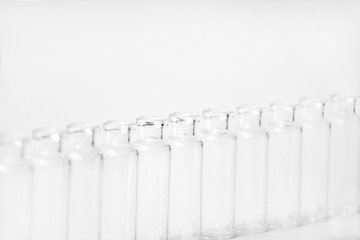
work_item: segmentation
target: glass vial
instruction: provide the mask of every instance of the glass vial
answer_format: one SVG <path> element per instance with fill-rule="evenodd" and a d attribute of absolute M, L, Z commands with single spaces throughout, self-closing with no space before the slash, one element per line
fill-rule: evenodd
<path fill-rule="evenodd" d="M 360 96 L 358 96 L 356 97 L 355 110 L 356 114 L 360 117 Z"/>
<path fill-rule="evenodd" d="M 340 215 L 357 213 L 360 209 L 360 125 L 360 119 L 355 113 L 355 97 L 347 94 L 338 93 L 331 96 L 331 100 L 330 109 L 328 117 L 331 123 L 332 129 L 331 141 L 329 187 L 329 215 Z"/>
<path fill-rule="evenodd" d="M 1 139 L 0 142 L 0 217 L 0 239 L 5 240 L 30 240 L 30 224 L 31 180 L 31 170 L 28 162 L 23 159 L 24 147 L 24 139 Z"/>
<path fill-rule="evenodd" d="M 101 173 L 102 157 L 98 150 L 93 147 L 94 137 L 94 126 L 83 124 L 72 124 L 67 126 L 66 132 L 64 134 L 62 145 L 62 151 L 69 160 L 70 161 L 69 206 L 68 229 L 68 240 L 98 240 L 99 236 L 100 202 Z"/>
<path fill-rule="evenodd" d="M 168 233 L 168 211 L 169 189 L 170 159 L 170 146 L 163 141 L 163 129 L 166 121 L 158 117 L 139 117 L 136 121 L 138 137 L 133 143 L 138 153 L 138 167 L 137 190 L 137 205 L 136 228 L 136 240 L 160 240 L 167 239 Z"/>
<path fill-rule="evenodd" d="M 171 132 L 167 140 L 171 148 L 170 186 L 169 215 L 169 234 L 168 239 L 195 239 L 195 236 L 199 236 L 200 230 L 201 179 L 202 149 L 202 143 L 196 133 L 200 116 L 189 113 L 174 113 L 169 116 L 169 120 L 171 125 Z"/>
<path fill-rule="evenodd" d="M 320 222 L 327 219 L 328 187 L 329 165 L 330 143 L 330 137 L 331 125 L 324 117 L 325 101 L 321 100 L 306 98 L 302 98 L 296 116 L 296 122 L 302 126 L 302 162 L 301 195 L 301 218 L 303 224 L 314 222 Z"/>
<path fill-rule="evenodd" d="M 267 172 L 268 152 L 269 136 L 265 129 L 261 127 L 262 108 L 251 106 L 240 106 L 237 108 L 238 122 L 238 127 L 236 131 L 237 135 L 236 161 L 236 179 L 235 202 L 235 226 L 238 233 L 240 234 L 259 233 L 267 230 L 266 215 Z"/>
<path fill-rule="evenodd" d="M 297 227 L 301 224 L 300 217 L 300 195 L 301 161 L 301 152 L 302 130 L 294 121 L 296 105 L 280 102 L 275 102 L 270 105 L 270 109 L 273 120 L 269 122 L 267 127 L 269 134 L 269 153 L 268 176 L 268 210 L 267 221 L 270 228 L 290 228 Z"/>
<path fill-rule="evenodd" d="M 32 135 L 32 139 L 30 143 L 30 150 L 28 158 L 30 160 L 32 168 L 32 203 L 31 226 L 31 239 L 35 240 L 47 240 L 51 239 L 58 240 L 66 240 L 67 222 L 68 185 L 69 175 L 69 163 L 67 159 L 60 154 L 60 143 L 61 133 L 53 129 L 38 129 L 33 131 Z"/>
<path fill-rule="evenodd" d="M 101 240 L 135 240 L 135 225 L 136 203 L 137 153 L 131 146 L 129 142 L 131 129 L 130 124 L 119 121 L 110 121 L 103 124 L 103 133 L 105 136 L 104 145 L 100 146 L 103 154 L 103 159 L 101 211 Z"/>
<path fill-rule="evenodd" d="M 205 128 L 201 133 L 201 138 L 203 142 L 202 186 L 201 222 L 201 230 L 200 234 L 202 238 L 211 239 L 223 239 L 235 237 L 234 220 L 234 205 L 235 183 L 236 142 L 236 136 L 229 128 L 229 122 L 234 116 L 232 111 L 217 109 L 208 109 L 203 112 L 203 117 L 205 121 Z"/>

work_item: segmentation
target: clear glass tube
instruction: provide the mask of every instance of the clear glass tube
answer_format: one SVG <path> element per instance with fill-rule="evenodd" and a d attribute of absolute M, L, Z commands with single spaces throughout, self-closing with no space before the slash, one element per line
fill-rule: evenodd
<path fill-rule="evenodd" d="M 167 239 L 168 233 L 168 212 L 169 190 L 170 158 L 170 147 L 163 139 L 163 129 L 166 121 L 158 117 L 140 117 L 136 119 L 137 131 L 139 136 L 133 143 L 138 153 L 138 167 L 137 190 L 137 205 L 136 228 L 136 240 L 156 240 Z"/>
<path fill-rule="evenodd" d="M 104 144 L 100 146 L 103 154 L 102 190 L 101 199 L 101 240 L 135 240 L 135 235 L 136 195 L 137 161 L 137 153 L 132 147 L 129 142 L 129 138 L 131 130 L 130 124 L 119 121 L 111 121 L 103 124 L 102 130 L 105 136 Z"/>
<path fill-rule="evenodd" d="M 294 121 L 296 105 L 283 102 L 275 102 L 270 105 L 270 109 L 272 116 L 272 120 L 267 125 L 267 129 L 269 133 L 268 188 L 268 210 L 267 221 L 270 228 L 291 228 L 300 226 L 300 186 L 301 164 L 301 152 L 302 130 Z"/>
<path fill-rule="evenodd" d="M 236 166 L 236 179 L 235 202 L 235 225 L 236 229 L 239 234 L 257 233 L 266 231 L 268 227 L 266 221 L 266 213 L 267 173 L 268 151 L 269 136 L 265 129 L 261 127 L 262 108 L 253 106 L 240 106 L 237 108 L 238 122 L 238 127 L 236 131 L 237 135 L 237 142 L 236 155 L 237 159 Z"/>
<path fill-rule="evenodd" d="M 69 206 L 68 229 L 68 240 L 98 240 L 99 236 L 100 202 L 101 172 L 102 157 L 98 150 L 93 147 L 94 139 L 94 126 L 83 124 L 72 124 L 67 126 L 66 131 L 62 140 L 62 151 L 69 160 L 70 161 Z"/>
<path fill-rule="evenodd" d="M 172 113 L 169 118 L 171 125 L 171 131 L 170 136 L 166 139 L 171 148 L 170 188 L 169 213 L 169 234 L 168 239 L 192 239 L 200 234 L 201 178 L 202 152 L 202 143 L 196 132 L 200 116 L 189 113 Z"/>
<path fill-rule="evenodd" d="M 60 143 L 61 133 L 53 129 L 38 129 L 33 131 L 28 158 L 30 160 L 32 169 L 32 203 L 31 226 L 31 239 L 42 240 L 54 239 L 55 240 L 66 240 L 68 204 L 68 191 L 69 169 L 69 163 L 67 159 L 60 154 Z"/>
<path fill-rule="evenodd" d="M 221 239 L 230 238 L 235 236 L 234 221 L 234 202 L 235 180 L 236 144 L 236 136 L 229 128 L 229 122 L 233 117 L 233 112 L 219 109 L 208 109 L 203 112 L 203 117 L 205 121 L 205 128 L 201 133 L 201 139 L 203 143 L 202 186 L 201 222 L 201 237 L 208 239 Z"/>
<path fill-rule="evenodd" d="M 316 99 L 306 98 L 302 98 L 296 116 L 296 122 L 302 126 L 302 167 L 301 190 L 301 218 L 303 224 L 323 221 L 327 219 L 328 190 L 329 168 L 330 140 L 330 135 L 331 127 L 330 122 L 324 118 L 325 102 L 327 101 Z"/>
<path fill-rule="evenodd" d="M 360 209 L 360 135 L 360 119 L 355 113 L 355 99 L 353 96 L 346 94 L 338 93 L 331 96 L 330 111 L 328 117 L 332 127 L 330 160 L 329 191 L 329 215 L 339 215 L 357 213 Z"/>
<path fill-rule="evenodd" d="M 23 139 L 7 139 L 5 137 L 0 142 L 0 221 L 0 239 L 5 240 L 11 240 L 15 239 L 28 240 L 30 239 L 30 227 L 31 177 L 31 170 L 28 162 L 23 159 L 24 141 Z"/>

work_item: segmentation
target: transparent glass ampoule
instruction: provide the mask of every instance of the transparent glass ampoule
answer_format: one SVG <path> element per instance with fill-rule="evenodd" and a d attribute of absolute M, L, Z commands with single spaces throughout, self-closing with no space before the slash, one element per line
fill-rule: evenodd
<path fill-rule="evenodd" d="M 14 139 L 5 137 L 0 140 L 0 240 L 30 240 L 30 234 L 31 184 L 31 171 L 30 166 L 27 161 L 23 158 L 24 150 L 24 139 Z"/>
<path fill-rule="evenodd" d="M 268 227 L 266 221 L 267 168 L 269 136 L 265 129 L 261 127 L 261 120 L 263 109 L 259 107 L 242 105 L 237 108 L 238 122 L 238 126 L 236 130 L 237 136 L 236 188 L 235 193 L 235 228 L 239 234 L 257 233 L 266 231 Z"/>
<path fill-rule="evenodd" d="M 211 239 L 223 239 L 235 237 L 234 220 L 234 205 L 235 183 L 236 141 L 236 136 L 229 128 L 229 122 L 233 117 L 233 112 L 219 109 L 208 109 L 203 112 L 203 117 L 205 121 L 205 128 L 201 133 L 201 139 L 203 143 L 202 186 L 201 221 L 201 230 L 200 234 L 202 238 Z"/>
<path fill-rule="evenodd" d="M 100 204 L 101 175 L 102 157 L 98 150 L 93 146 L 94 138 L 94 127 L 86 124 L 69 124 L 63 136 L 61 149 L 64 154 L 70 161 L 69 205 L 68 230 L 68 240 L 98 240 L 99 236 Z"/>
<path fill-rule="evenodd" d="M 170 159 L 170 147 L 163 139 L 163 131 L 166 121 L 158 117 L 139 117 L 136 121 L 136 125 L 138 137 L 133 143 L 138 153 L 138 167 L 137 190 L 137 205 L 136 228 L 136 240 L 160 240 L 167 239 L 168 233 L 168 211 L 169 189 Z"/>
<path fill-rule="evenodd" d="M 337 93 L 332 95 L 327 116 L 332 126 L 330 152 L 329 194 L 329 213 L 331 216 L 357 213 L 360 209 L 360 135 L 360 119 L 355 113 L 355 97 L 344 93 Z"/>
<path fill-rule="evenodd" d="M 294 120 L 296 105 L 282 102 L 275 102 L 270 105 L 270 109 L 272 117 L 272 121 L 267 124 L 267 129 L 269 133 L 269 148 L 268 171 L 268 194 L 267 221 L 270 228 L 290 228 L 297 227 L 301 224 L 300 217 L 300 197 L 301 165 L 301 152 L 302 128 L 295 123 Z"/>
<path fill-rule="evenodd" d="M 32 169 L 32 203 L 31 226 L 31 240 L 46 240 L 50 239 L 59 240 L 66 240 L 68 204 L 69 162 L 60 152 L 60 143 L 61 133 L 54 129 L 38 129 L 33 131 L 28 156 Z"/>
<path fill-rule="evenodd" d="M 166 139 L 171 148 L 170 186 L 169 215 L 169 234 L 168 239 L 194 239 L 200 232 L 201 179 L 202 149 L 202 143 L 197 134 L 197 128 L 201 116 L 189 113 L 174 113 L 169 116 L 169 120 L 171 125 L 171 131 L 170 136 Z"/>
<path fill-rule="evenodd" d="M 130 140 L 131 125 L 121 121 L 110 121 L 103 124 L 102 130 L 105 137 L 104 144 L 100 146 L 103 154 L 103 158 L 101 212 L 101 240 L 135 240 L 136 193 L 137 163 L 137 154 L 128 141 Z"/>
<path fill-rule="evenodd" d="M 327 219 L 328 187 L 330 143 L 331 126 L 329 122 L 324 118 L 325 102 L 324 100 L 306 98 L 302 98 L 296 116 L 296 122 L 302 126 L 302 167 L 301 190 L 301 218 L 303 224 L 314 222 L 320 222 Z"/>

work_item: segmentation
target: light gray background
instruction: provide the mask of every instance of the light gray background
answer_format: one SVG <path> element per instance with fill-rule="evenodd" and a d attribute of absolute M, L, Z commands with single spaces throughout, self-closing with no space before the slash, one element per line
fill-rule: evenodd
<path fill-rule="evenodd" d="M 265 103 L 281 99 L 296 99 L 304 95 L 327 96 L 336 90 L 360 91 L 360 1 L 337 1 L 162 1 L 0 1 L 0 131 L 25 133 L 36 127 L 61 127 L 70 122 L 85 122 L 96 123 L 111 119 L 133 120 L 137 115 L 166 115 L 174 111 L 189 111 L 200 112 L 207 107 L 233 107 L 242 103 Z"/>
<path fill-rule="evenodd" d="M 305 95 L 327 96 L 335 91 L 360 92 L 360 1 L 284 1 L 90 1 L 0 1 L 0 133 L 27 133 L 34 127 L 61 127 L 70 122 L 84 122 L 97 123 L 112 119 L 132 120 L 139 115 L 166 115 L 174 111 L 191 111 L 198 112 L 207 107 L 232 107 L 244 103 L 266 104 L 272 100 L 286 99 L 295 100 Z M 288 231 L 275 231 L 243 239 L 307 239 L 360 239 L 360 220 L 357 216 L 333 220 L 329 222 Z"/>

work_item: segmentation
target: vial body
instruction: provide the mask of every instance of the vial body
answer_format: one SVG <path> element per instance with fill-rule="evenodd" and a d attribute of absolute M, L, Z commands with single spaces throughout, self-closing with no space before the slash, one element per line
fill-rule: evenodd
<path fill-rule="evenodd" d="M 68 127 L 64 137 L 63 152 L 70 162 L 69 202 L 68 233 L 68 240 L 98 240 L 99 235 L 100 205 L 101 169 L 102 165 L 102 157 L 98 150 L 93 147 L 93 127 L 86 125 L 75 125 L 77 124 L 68 126 Z"/>
<path fill-rule="evenodd" d="M 275 103 L 270 106 L 273 116 L 273 121 L 267 124 L 267 128 L 269 136 L 268 193 L 268 210 L 267 221 L 270 229 L 281 228 L 292 228 L 300 226 L 301 222 L 300 217 L 300 186 L 301 164 L 301 148 L 302 128 L 294 123 L 295 106 L 281 103 Z"/>
<path fill-rule="evenodd" d="M 345 96 L 335 94 L 332 96 L 331 105 L 332 110 L 328 116 L 332 127 L 330 161 L 329 196 L 329 214 L 332 216 L 350 214 L 356 214 L 360 209 L 360 153 L 360 122 L 359 117 L 354 114 L 354 105 L 355 101 L 353 97 L 345 95 Z"/>
<path fill-rule="evenodd" d="M 30 239 L 30 212 L 31 204 L 30 206 L 31 198 L 31 172 L 30 165 L 21 157 L 22 145 L 14 142 L 10 143 L 1 142 L 0 145 L 0 218 L 0 239 L 5 240 L 21 239 L 28 240 Z"/>
<path fill-rule="evenodd" d="M 300 101 L 300 105 L 296 121 L 302 128 L 302 167 L 301 190 L 301 215 L 302 223 L 305 224 L 315 222 L 320 222 L 325 220 L 329 217 L 327 213 L 328 197 L 329 161 L 331 125 L 324 117 L 324 113 L 325 101 L 319 100 L 314 100 L 305 98 Z"/>
<path fill-rule="evenodd" d="M 170 121 L 172 125 L 172 134 L 166 140 L 171 148 L 170 184 L 169 209 L 169 234 L 168 239 L 193 239 L 200 234 L 200 219 L 201 189 L 201 176 L 202 154 L 202 143 L 195 133 L 196 124 L 199 120 L 200 116 L 189 114 L 183 114 L 177 113 L 170 115 Z"/>
<path fill-rule="evenodd" d="M 202 186 L 201 219 L 200 237 L 208 239 L 223 239 L 235 237 L 234 220 L 235 168 L 236 156 L 236 135 L 229 130 L 229 119 L 233 117 L 233 112 L 227 112 L 220 110 L 213 110 L 211 109 L 204 112 L 203 116 L 206 122 L 206 128 L 202 131 L 200 135 L 203 142 Z"/>
<path fill-rule="evenodd" d="M 137 166 L 137 154 L 128 141 L 128 137 L 130 130 L 130 125 L 125 123 L 111 122 L 104 123 L 103 131 L 107 138 L 106 143 L 99 148 L 102 150 L 103 156 L 102 182 L 101 207 L 101 240 L 115 240 L 119 239 L 130 240 L 135 240 L 135 225 L 136 203 L 136 188 Z"/>
<path fill-rule="evenodd" d="M 59 150 L 60 146 L 60 134 L 54 130 L 39 129 L 33 132 L 33 138 L 30 144 L 31 148 L 28 159 L 30 160 L 32 169 L 32 203 L 31 226 L 31 239 L 46 240 L 50 239 L 59 240 L 65 240 L 67 228 L 68 199 L 69 167 L 68 160 L 60 154 Z"/>
<path fill-rule="evenodd" d="M 267 181 L 267 171 L 268 153 L 269 135 L 260 125 L 261 121 L 262 109 L 256 107 L 240 106 L 237 110 L 239 121 L 239 126 L 236 131 L 237 136 L 236 155 L 236 179 L 235 202 L 235 227 L 238 234 L 246 234 L 263 232 L 267 230 L 266 215 L 267 211 L 266 207 Z"/>
<path fill-rule="evenodd" d="M 154 117 L 142 117 L 137 119 L 137 127 L 141 136 L 133 143 L 138 153 L 137 203 L 136 228 L 136 240 L 158 240 L 167 239 L 168 233 L 168 212 L 169 190 L 170 158 L 170 146 L 162 140 L 162 130 L 164 122 L 158 118 Z"/>

